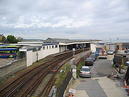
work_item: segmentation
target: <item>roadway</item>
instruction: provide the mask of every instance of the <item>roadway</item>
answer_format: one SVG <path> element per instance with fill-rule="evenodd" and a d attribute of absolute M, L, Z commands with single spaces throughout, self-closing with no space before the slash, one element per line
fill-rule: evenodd
<path fill-rule="evenodd" d="M 99 59 L 97 60 L 96 60 L 92 68 L 91 69 L 92 77 L 100 77 L 107 76 L 111 74 L 113 70 L 112 65 L 112 61 L 110 60 L 103 59 Z"/>
<path fill-rule="evenodd" d="M 75 80 L 74 83 L 75 84 L 70 85 L 70 88 L 75 89 L 75 91 L 76 91 L 74 95 L 76 96 L 74 97 L 127 97 L 127 93 L 125 91 L 121 86 L 119 81 L 115 80 L 112 80 L 107 77 L 108 75 L 112 74 L 113 71 L 114 73 L 114 69 L 112 67 L 112 63 L 113 55 L 109 55 L 111 56 L 107 56 L 107 59 L 97 59 L 94 64 L 91 68 L 91 72 L 92 76 L 91 78 L 80 78 Z"/>

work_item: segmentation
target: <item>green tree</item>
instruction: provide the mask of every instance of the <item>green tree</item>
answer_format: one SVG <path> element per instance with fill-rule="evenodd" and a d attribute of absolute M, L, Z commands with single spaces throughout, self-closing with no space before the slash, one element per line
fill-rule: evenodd
<path fill-rule="evenodd" d="M 6 38 L 7 37 L 3 36 L 2 40 L 5 44 L 6 40 Z"/>
<path fill-rule="evenodd" d="M 7 38 L 7 42 L 12 43 L 17 43 L 18 41 L 15 36 L 12 35 L 8 35 Z"/>
<path fill-rule="evenodd" d="M 6 41 L 6 37 L 2 34 L 0 34 L 0 42 L 5 42 Z"/>

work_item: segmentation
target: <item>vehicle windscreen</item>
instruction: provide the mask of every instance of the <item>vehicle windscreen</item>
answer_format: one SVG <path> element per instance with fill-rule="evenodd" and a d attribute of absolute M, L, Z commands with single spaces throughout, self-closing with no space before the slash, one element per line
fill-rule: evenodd
<path fill-rule="evenodd" d="M 110 52 L 114 52 L 111 50 L 107 51 Z"/>
<path fill-rule="evenodd" d="M 91 55 L 89 56 L 91 57 L 95 57 L 95 55 L 93 54 Z"/>
<path fill-rule="evenodd" d="M 85 60 L 87 61 L 93 61 L 93 59 L 91 58 L 87 59 Z"/>
<path fill-rule="evenodd" d="M 90 69 L 88 68 L 82 68 L 81 71 L 90 71 Z"/>

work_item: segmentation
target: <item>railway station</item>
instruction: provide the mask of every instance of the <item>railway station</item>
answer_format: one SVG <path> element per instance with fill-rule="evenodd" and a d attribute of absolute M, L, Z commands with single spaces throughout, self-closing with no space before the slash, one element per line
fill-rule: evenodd
<path fill-rule="evenodd" d="M 0 67 L 0 97 L 129 97 L 129 24 L 128 20 L 129 16 L 129 0 L 60 0 L 62 1 L 54 0 L 0 0 Z"/>
<path fill-rule="evenodd" d="M 49 55 L 62 52 L 70 50 L 75 50 L 85 48 L 90 48 L 90 42 L 84 41 L 74 41 L 69 40 L 65 41 L 67 40 L 63 41 L 65 40 L 62 41 L 61 39 L 57 41 L 57 39 L 54 40 L 54 39 L 49 40 L 51 39 L 47 40 L 40 42 L 42 41 L 35 43 L 37 42 L 20 42 L 17 44 L 15 44 L 21 46 L 20 50 L 19 48 L 20 53 L 23 53 L 27 55 L 25 55 L 26 59 L 26 63 L 28 67 L 29 66 L 33 64 L 35 62 L 43 58 L 44 58 Z"/>
<path fill-rule="evenodd" d="M 27 40 L 19 42 L 16 44 L 11 44 L 7 46 L 6 44 L 6 48 L 13 49 L 17 50 L 13 54 L 13 58 L 21 59 L 21 58 L 25 60 L 26 62 L 26 66 L 29 66 L 33 64 L 34 62 L 39 61 L 39 60 L 44 58 L 49 55 L 58 53 L 63 52 L 70 50 L 77 50 L 81 49 L 90 48 L 93 52 L 95 48 L 96 50 L 96 43 L 92 43 L 94 42 L 94 40 L 90 41 L 92 40 L 77 40 L 63 39 L 53 38 L 49 38 L 45 40 Z M 1 48 L 5 49 L 5 46 L 1 46 Z M 10 52 L 10 58 L 11 56 L 12 52 L 11 54 Z M 1 55 L 3 54 L 1 51 Z M 6 57 L 8 56 L 4 56 L 2 57 Z M 14 55 L 15 53 L 15 57 Z"/>
<path fill-rule="evenodd" d="M 86 41 L 68 40 L 62 39 L 64 40 L 58 39 L 48 39 L 43 41 L 26 41 L 20 42 L 14 45 L 19 48 L 14 49 L 10 48 L 0 48 L 3 51 L 10 50 L 9 52 L 13 50 L 18 50 L 15 55 L 17 56 L 15 57 L 19 57 L 24 58 L 17 64 L 13 64 L 12 66 L 13 70 L 17 69 L 17 66 L 24 64 L 24 69 L 19 69 L 20 72 L 18 77 L 11 82 L 7 83 L 4 87 L 0 87 L 0 93 L 1 91 L 0 97 L 3 97 L 7 95 L 11 97 L 15 94 L 16 96 L 25 97 L 29 95 L 36 97 L 53 97 L 54 93 L 57 97 L 63 97 L 64 94 L 67 97 L 67 91 L 66 93 L 64 92 L 71 89 L 69 88 L 65 88 L 70 85 L 69 82 L 74 79 L 74 81 L 78 80 L 82 81 L 82 79 L 80 79 L 78 68 L 80 68 L 77 66 L 81 64 L 86 65 L 85 60 L 91 56 L 91 51 L 93 52 L 92 54 L 96 54 L 96 52 L 101 52 L 101 49 L 114 49 L 114 45 L 110 44 L 108 45 L 104 43 L 96 41 Z M 108 55 L 107 58 L 109 59 L 99 59 L 99 56 L 96 61 L 95 65 L 102 65 L 107 66 L 102 68 L 106 69 L 105 68 L 112 70 L 112 67 L 110 63 L 114 55 Z M 93 73 L 92 76 L 99 76 L 94 72 L 94 64 L 92 68 L 92 65 L 91 67 Z M 109 78 L 103 78 L 105 77 L 99 79 L 102 81 L 106 81 L 110 79 Z M 21 88 L 20 84 L 21 84 L 19 80 L 21 80 L 23 84 Z M 12 86 L 16 86 L 16 89 L 11 88 Z M 35 90 L 36 91 L 32 93 L 28 91 L 33 91 L 31 90 Z M 90 78 L 92 82 L 98 80 L 95 80 Z M 5 87 L 10 88 L 8 92 Z M 106 71 L 107 74 L 110 74 L 111 72 Z M 11 43 L 9 47 L 13 47 Z M 101 90 L 101 94 L 105 94 L 102 92 L 102 88 Z M 46 77 L 49 80 L 45 81 Z M 100 86 L 104 86 L 100 83 L 99 82 Z M 75 92 L 74 95 L 78 95 Z M 109 83 L 113 82 L 110 80 Z M 110 64 L 108 68 L 107 65 Z M 101 63 L 101 62 L 105 62 L 106 63 Z M 19 90 L 19 89 L 23 89 L 24 90 Z M 90 84 L 88 85 L 92 85 L 92 83 Z M 40 87 L 40 85 L 44 86 Z M 86 86 L 87 84 L 87 83 L 85 83 Z M 76 88 L 73 89 L 77 89 L 77 86 Z M 95 67 L 96 71 L 98 68 L 96 69 Z M 40 88 L 40 92 L 39 89 L 39 87 Z M 39 95 L 43 95 L 43 96 L 41 96 Z M 44 95 L 48 95 L 46 96 L 44 96 Z M 36 92 L 38 91 L 39 93 Z M 38 95 L 38 96 L 34 96 L 37 95 Z"/>
<path fill-rule="evenodd" d="M 5 69 L 12 74 L 8 69 L 10 68 L 10 71 L 13 67 L 13 72 L 17 72 L 15 71 L 22 63 L 24 59 L 25 61 L 26 67 L 18 70 L 19 71 L 21 71 L 16 79 L 17 79 L 16 84 L 12 79 L 12 83 L 8 86 L 8 84 L 5 85 L 5 87 L 16 86 L 17 86 L 17 89 L 21 87 L 19 82 L 20 77 L 22 82 L 22 83 L 27 85 L 25 87 L 27 86 L 27 88 L 31 89 L 37 87 L 42 80 L 43 78 L 44 80 L 45 76 L 49 75 L 49 72 L 52 76 L 48 78 L 48 84 L 44 87 L 41 88 L 44 90 L 49 89 L 49 87 L 53 85 L 54 81 L 53 78 L 54 78 L 56 74 L 55 72 L 58 72 L 61 67 L 73 58 L 73 51 L 74 53 L 74 57 L 79 54 L 83 52 L 83 53 L 86 52 L 85 56 L 87 53 L 91 53 L 89 52 L 90 46 L 90 42 L 88 41 L 64 41 L 64 42 L 60 40 L 61 41 L 42 41 L 38 42 L 34 41 L 32 42 L 26 41 L 15 44 L 15 46 L 16 46 L 20 47 L 17 49 L 18 51 L 16 54 L 16 58 L 20 56 L 21 57 L 22 55 L 23 60 L 19 60 L 21 61 L 17 64 L 13 64 L 13 66 L 10 65 Z M 15 90 L 12 92 L 13 88 L 9 88 L 11 89 L 8 91 L 3 87 L 1 87 L 0 92 L 0 97 L 9 96 L 9 97 L 13 96 L 14 93 L 13 92 L 17 92 Z M 19 94 L 17 93 L 15 94 L 19 97 L 25 97 L 29 94 L 27 93 L 25 88 L 25 92 L 24 90 Z M 42 61 L 39 61 L 45 58 L 46 57 L 47 62 L 43 63 L 39 63 Z M 68 67 L 64 67 L 68 70 L 72 69 L 71 68 L 70 65 L 68 69 Z M 79 62 L 80 61 L 80 57 L 77 57 L 77 62 Z M 41 95 L 48 95 L 49 92 L 44 93 Z M 26 82 L 31 81 L 30 84 L 26 84 Z M 31 64 L 35 64 L 36 63 L 40 65 L 33 65 Z M 85 55 L 81 55 L 81 59 L 83 56 Z M 0 69 L 3 70 L 4 72 L 4 69 Z M 33 80 L 30 79 L 33 78 Z M 2 50 L 4 49 L 3 47 Z M 71 72 L 70 75 L 71 77 Z M 11 43 L 10 45 L 12 45 Z M 48 59 L 47 57 L 48 55 Z M 50 72 L 51 70 L 51 74 Z M 36 85 L 35 83 L 36 81 Z M 17 84 L 18 82 L 19 84 Z M 24 89 L 24 85 L 23 87 Z M 32 90 L 28 90 L 30 91 Z"/>
<path fill-rule="evenodd" d="M 76 50 L 84 48 L 90 48 L 90 42 L 89 40 L 85 41 L 87 40 L 77 40 L 61 39 L 49 38 L 45 40 L 27 40 L 19 42 L 16 44 L 9 44 L 3 45 L 3 44 L 0 46 L 0 50 L 3 50 L 1 51 L 0 52 L 0 56 L 1 58 L 5 58 L 5 57 L 8 59 L 5 60 L 10 60 L 10 59 L 7 58 L 13 58 L 15 59 L 11 59 L 14 60 L 24 59 L 25 62 L 26 60 L 26 66 L 30 66 L 31 65 L 35 62 L 39 60 L 44 58 L 49 55 L 58 53 L 63 52 L 70 50 Z"/>

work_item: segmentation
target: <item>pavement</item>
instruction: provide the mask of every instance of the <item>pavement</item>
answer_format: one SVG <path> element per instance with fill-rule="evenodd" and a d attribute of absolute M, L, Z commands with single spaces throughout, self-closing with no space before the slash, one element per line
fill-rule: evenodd
<path fill-rule="evenodd" d="M 116 82 L 108 78 L 104 77 L 102 78 L 97 78 L 99 79 L 98 82 L 104 91 L 107 96 L 108 97 L 128 97 L 124 89 L 124 87 L 123 89 L 120 85 L 116 84 Z"/>
<path fill-rule="evenodd" d="M 107 56 L 107 59 L 100 59 L 96 60 L 96 61 L 93 66 L 94 67 L 91 67 L 92 78 L 79 78 L 75 80 L 72 80 L 69 85 L 68 88 L 68 89 L 72 89 L 75 90 L 74 96 L 72 97 L 128 97 L 126 92 L 124 88 L 122 86 L 120 81 L 118 80 L 113 80 L 107 77 L 107 76 L 113 74 L 111 73 L 115 71 L 114 70 L 112 66 L 112 61 L 113 55 L 109 55 L 111 56 Z"/>
<path fill-rule="evenodd" d="M 12 58 L 1 58 L 0 61 L 0 68 L 4 67 L 10 64 L 14 59 Z"/>
<path fill-rule="evenodd" d="M 17 60 L 12 60 L 10 59 L 10 61 L 9 60 L 8 61 L 6 60 L 6 62 L 3 62 L 3 63 L 6 63 L 7 62 L 7 64 L 4 64 L 4 65 L 0 65 L 0 80 L 6 77 L 6 76 L 12 75 L 20 70 L 22 70 L 22 69 L 26 68 L 26 64 L 25 64 L 26 60 L 25 59 L 22 59 L 17 61 Z M 1 61 L 0 61 L 1 62 Z M 0 64 L 1 64 L 1 63 Z"/>
<path fill-rule="evenodd" d="M 86 91 L 88 97 L 107 97 L 104 92 L 103 90 L 98 83 L 97 80 L 89 79 L 87 80 L 80 80 L 81 82 L 80 83 L 76 88 L 77 91 L 80 90 L 78 91 L 82 90 Z M 76 95 L 76 94 L 75 93 L 75 95 Z M 80 97 L 81 97 L 81 96 L 80 95 Z"/>
<path fill-rule="evenodd" d="M 74 96 L 72 97 L 128 97 L 124 89 L 119 86 L 112 80 L 106 77 L 95 77 L 97 78 L 85 79 L 79 79 L 75 81 L 77 82 L 73 82 L 75 83 L 71 85 L 71 88 L 75 90 Z"/>
<path fill-rule="evenodd" d="M 91 67 L 92 78 L 93 77 L 100 77 L 107 76 L 111 74 L 113 74 L 111 73 L 115 70 L 112 68 L 112 61 L 110 60 L 103 59 L 99 59 L 97 60 L 96 60 L 93 66 L 94 67 Z"/>

